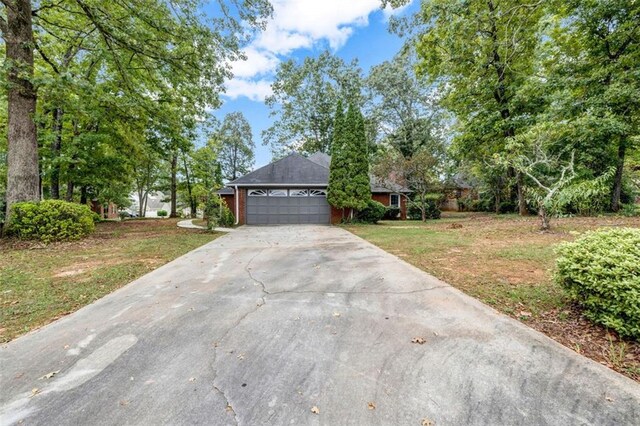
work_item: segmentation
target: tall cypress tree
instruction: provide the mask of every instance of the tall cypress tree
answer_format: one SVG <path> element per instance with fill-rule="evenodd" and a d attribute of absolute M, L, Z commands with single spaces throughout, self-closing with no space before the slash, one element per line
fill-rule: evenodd
<path fill-rule="evenodd" d="M 369 178 L 369 170 L 365 129 L 362 115 L 352 103 L 348 109 L 345 120 L 344 131 L 344 146 L 342 154 L 346 164 L 346 173 L 345 198 L 344 207 L 351 208 L 351 216 L 353 216 L 353 210 L 362 210 L 367 206 L 367 202 L 371 197 Z"/>
<path fill-rule="evenodd" d="M 339 102 L 336 113 L 334 125 L 334 132 L 331 147 L 331 160 L 328 192 L 327 196 L 330 204 L 337 208 L 343 209 L 347 208 L 351 209 L 350 216 L 354 216 L 352 211 L 364 209 L 371 198 L 369 174 L 368 151 L 364 121 L 362 114 L 354 105 L 350 104 L 345 117 L 341 101 Z"/>
<path fill-rule="evenodd" d="M 331 158 L 328 188 L 327 195 L 328 202 L 333 206 L 340 209 L 345 209 L 346 194 L 345 189 L 348 177 L 347 174 L 348 165 L 344 155 L 345 119 L 342 102 L 339 100 L 336 110 L 334 121 L 334 131 L 330 148 Z"/>

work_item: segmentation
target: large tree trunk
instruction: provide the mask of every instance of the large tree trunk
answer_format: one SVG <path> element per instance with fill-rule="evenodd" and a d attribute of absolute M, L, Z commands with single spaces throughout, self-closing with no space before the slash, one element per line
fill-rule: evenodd
<path fill-rule="evenodd" d="M 185 153 L 183 156 L 183 162 L 186 182 L 189 200 L 190 210 L 190 218 L 196 218 L 197 210 L 197 204 L 192 194 L 192 190 L 190 176 L 187 162 Z"/>
<path fill-rule="evenodd" d="M 62 124 L 63 112 L 61 108 L 56 108 L 53 112 L 53 128 L 55 136 L 51 149 L 52 165 L 51 172 L 50 193 L 52 199 L 60 199 L 60 193 L 59 189 L 60 185 L 60 166 L 57 160 L 59 158 L 62 144 Z"/>
<path fill-rule="evenodd" d="M 83 186 L 81 187 L 80 196 L 80 204 L 86 205 L 88 200 L 88 190 L 87 186 Z"/>
<path fill-rule="evenodd" d="M 171 207 L 170 218 L 177 218 L 177 166 L 178 156 L 177 152 L 173 152 L 171 160 L 171 183 L 170 187 L 171 197 Z"/>
<path fill-rule="evenodd" d="M 2 29 L 6 43 L 6 60 L 9 65 L 7 78 L 8 82 L 8 121 L 7 192 L 6 197 L 8 217 L 12 203 L 24 201 L 36 201 L 40 200 L 39 187 L 39 179 L 37 134 L 34 116 L 36 109 L 36 92 L 31 81 L 34 72 L 33 37 L 31 13 L 31 2 L 27 0 L 14 0 L 6 2 L 7 21 L 2 20 Z"/>
<path fill-rule="evenodd" d="M 525 196 L 524 185 L 524 181 L 523 174 L 517 170 L 516 174 L 517 190 L 518 203 L 519 213 L 520 216 L 527 216 L 529 213 L 527 207 Z"/>
<path fill-rule="evenodd" d="M 72 181 L 68 181 L 67 184 L 66 194 L 65 199 L 66 201 L 71 202 L 73 201 L 74 189 L 74 182 Z"/>
<path fill-rule="evenodd" d="M 549 218 L 545 207 L 542 203 L 539 206 L 538 214 L 540 218 L 541 227 L 541 231 L 548 231 L 550 228 Z"/>
<path fill-rule="evenodd" d="M 615 212 L 619 211 L 620 207 L 620 200 L 622 185 L 622 181 L 625 158 L 626 150 L 626 141 L 624 138 L 620 140 L 618 147 L 618 155 L 616 167 L 616 172 L 614 178 L 614 185 L 612 194 L 611 199 L 611 210 Z"/>

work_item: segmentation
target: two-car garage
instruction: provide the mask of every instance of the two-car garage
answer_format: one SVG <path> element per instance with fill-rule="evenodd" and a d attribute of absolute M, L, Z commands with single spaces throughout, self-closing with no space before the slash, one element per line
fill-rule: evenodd
<path fill-rule="evenodd" d="M 326 196 L 326 189 L 312 188 L 248 188 L 246 194 L 246 223 L 252 225 L 297 224 L 330 224 L 331 209 Z"/>

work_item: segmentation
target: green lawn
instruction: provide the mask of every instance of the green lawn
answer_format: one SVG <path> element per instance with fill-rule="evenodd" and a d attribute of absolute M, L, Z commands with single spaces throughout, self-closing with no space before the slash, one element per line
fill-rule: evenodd
<path fill-rule="evenodd" d="M 12 240 L 0 240 L 0 305 L 2 309 L 0 316 L 0 341 L 8 341 L 22 334 L 78 309 L 96 300 L 152 270 L 216 238 L 219 234 L 176 228 L 176 220 L 170 219 L 156 220 L 146 219 L 121 222 L 106 222 L 98 224 L 96 232 L 82 241 L 52 244 L 48 246 L 35 243 Z"/>
<path fill-rule="evenodd" d="M 554 246 L 563 241 L 571 240 L 585 231 L 603 227 L 618 226 L 640 227 L 640 219 L 611 216 L 592 218 L 573 218 L 553 219 L 551 232 L 541 233 L 538 229 L 538 220 L 534 217 L 523 218 L 516 215 L 500 215 L 465 213 L 461 214 L 451 213 L 438 220 L 432 220 L 425 223 L 417 221 L 385 221 L 375 225 L 350 225 L 345 228 L 370 242 L 445 281 L 500 311 L 522 321 L 566 345 L 640 381 L 640 344 L 636 342 L 620 342 L 614 335 L 584 319 L 559 286 L 552 279 L 555 257 Z"/>

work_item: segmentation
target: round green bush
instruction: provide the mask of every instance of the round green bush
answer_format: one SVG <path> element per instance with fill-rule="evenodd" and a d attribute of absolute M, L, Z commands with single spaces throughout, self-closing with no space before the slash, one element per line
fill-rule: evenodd
<path fill-rule="evenodd" d="M 585 315 L 591 320 L 614 330 L 623 337 L 640 339 L 640 229 L 630 228 L 621 228 L 593 231 L 585 234 L 575 241 L 561 244 L 557 250 L 559 257 L 556 262 L 555 280 L 567 290 L 571 297 L 585 309 Z"/>
<path fill-rule="evenodd" d="M 94 213 L 85 205 L 58 200 L 46 200 L 39 202 L 24 202 L 13 204 L 9 227 L 10 233 L 22 239 L 37 239 L 46 243 L 54 241 L 73 240 L 82 238 L 95 230 Z"/>
<path fill-rule="evenodd" d="M 157 216 L 160 217 L 166 217 L 168 214 L 169 213 L 165 210 L 158 210 L 157 212 Z"/>
<path fill-rule="evenodd" d="M 357 212 L 356 217 L 356 221 L 364 223 L 376 223 L 383 218 L 386 212 L 386 207 L 381 203 L 374 200 L 367 200 L 367 207 L 364 209 Z"/>

